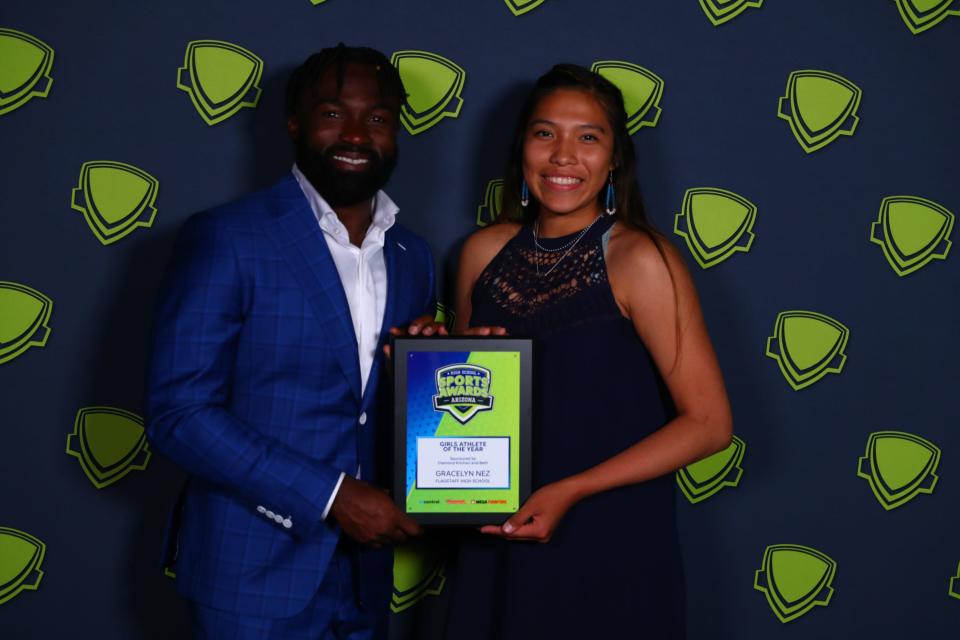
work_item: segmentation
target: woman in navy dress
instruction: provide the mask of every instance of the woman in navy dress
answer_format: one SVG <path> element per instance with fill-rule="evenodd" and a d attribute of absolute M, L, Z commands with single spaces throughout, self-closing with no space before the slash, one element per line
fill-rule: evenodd
<path fill-rule="evenodd" d="M 675 484 L 672 471 L 728 446 L 733 428 L 726 392 L 690 276 L 676 250 L 646 220 L 635 176 L 635 159 L 620 90 L 599 75 L 574 65 L 558 65 L 538 80 L 521 113 L 511 148 L 501 221 L 472 235 L 464 245 L 457 281 L 457 333 L 503 333 L 534 338 L 533 493 L 520 510 L 500 526 L 488 526 L 463 541 L 458 558 L 446 636 L 459 639 L 684 638 L 684 582 L 675 521 Z"/>

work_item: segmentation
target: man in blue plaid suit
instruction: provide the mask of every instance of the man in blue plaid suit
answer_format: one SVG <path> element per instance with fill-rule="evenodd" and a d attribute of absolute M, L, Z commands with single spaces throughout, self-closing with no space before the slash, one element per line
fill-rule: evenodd
<path fill-rule="evenodd" d="M 156 315 L 149 380 L 148 435 L 153 446 L 188 471 L 191 476 L 168 535 L 179 591 L 188 599 L 195 636 L 206 638 L 378 638 L 384 635 L 392 572 L 391 543 L 421 532 L 374 483 L 387 481 L 383 466 L 390 412 L 385 400 L 383 346 L 388 328 L 408 325 L 411 334 L 439 331 L 428 315 L 434 304 L 434 269 L 428 244 L 393 222 L 398 209 L 381 190 L 395 165 L 399 110 L 405 95 L 398 72 L 380 52 L 340 45 L 313 55 L 291 75 L 287 93 L 288 131 L 297 151 L 293 173 L 268 189 L 191 218 L 180 233 Z"/>

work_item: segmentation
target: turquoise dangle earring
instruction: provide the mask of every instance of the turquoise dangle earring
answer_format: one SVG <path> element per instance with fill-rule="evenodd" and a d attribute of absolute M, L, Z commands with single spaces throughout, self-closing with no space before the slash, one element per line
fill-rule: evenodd
<path fill-rule="evenodd" d="M 529 189 L 525 179 L 523 179 L 521 188 L 520 201 L 521 206 L 525 208 L 529 205 L 530 198 L 529 197 Z"/>
<path fill-rule="evenodd" d="M 616 212 L 616 207 L 615 192 L 613 182 L 613 173 L 611 169 L 608 176 L 608 181 L 605 199 L 605 211 L 607 215 L 614 215 Z"/>

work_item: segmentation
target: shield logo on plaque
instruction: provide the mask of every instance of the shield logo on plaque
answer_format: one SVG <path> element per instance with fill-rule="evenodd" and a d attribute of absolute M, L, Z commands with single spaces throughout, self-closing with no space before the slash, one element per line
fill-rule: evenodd
<path fill-rule="evenodd" d="M 845 78 L 830 72 L 818 70 L 800 70 L 790 73 L 787 84 L 786 95 L 779 100 L 778 117 L 787 121 L 796 139 L 808 154 L 826 146 L 842 135 L 853 135 L 860 118 L 854 114 L 861 103 L 861 89 Z"/>
<path fill-rule="evenodd" d="M 461 424 L 467 424 L 478 412 L 491 410 L 493 406 L 494 396 L 489 393 L 493 382 L 490 370 L 476 365 L 461 363 L 438 368 L 435 373 L 437 395 L 433 396 L 433 406 L 435 411 L 448 413 Z"/>
<path fill-rule="evenodd" d="M 913 34 L 917 35 L 937 25 L 949 17 L 960 15 L 960 0 L 895 0 L 899 12 L 903 21 Z"/>
<path fill-rule="evenodd" d="M 936 473 L 941 453 L 938 447 L 925 439 L 910 433 L 894 431 L 879 431 L 869 435 L 864 457 L 859 458 L 857 476 L 867 480 L 874 495 L 883 507 L 888 511 L 906 504 L 921 493 L 931 494 L 939 479 Z"/>
<path fill-rule="evenodd" d="M 395 52 L 390 60 L 398 70 L 408 95 L 401 109 L 400 120 L 411 135 L 416 135 L 425 131 L 436 125 L 445 117 L 455 118 L 459 116 L 463 101 L 460 96 L 465 82 L 466 73 L 460 66 L 448 59 L 436 54 L 424 51 L 409 50 Z"/>
<path fill-rule="evenodd" d="M 634 134 L 643 126 L 655 127 L 662 113 L 659 104 L 664 90 L 664 82 L 660 77 L 651 71 L 633 63 L 612 60 L 595 62 L 590 69 L 614 84 L 622 93 L 627 114 L 627 125 L 629 133 Z"/>
<path fill-rule="evenodd" d="M 714 26 L 719 26 L 735 18 L 749 8 L 758 8 L 763 4 L 763 0 L 700 0 L 701 7 L 708 18 Z"/>
<path fill-rule="evenodd" d="M 46 44 L 32 35 L 11 29 L 0 28 L 0 86 L 0 115 L 10 112 L 22 106 L 35 97 L 47 97 L 53 81 L 50 75 L 54 59 L 54 50 Z"/>
<path fill-rule="evenodd" d="M 111 407 L 87 407 L 79 410 L 75 420 L 74 431 L 68 436 L 66 454 L 77 458 L 83 471 L 94 486 L 99 489 L 112 485 L 134 470 L 145 471 L 151 457 L 142 418 L 128 411 Z"/>
<path fill-rule="evenodd" d="M 429 595 L 439 595 L 442 591 L 446 578 L 444 553 L 436 548 L 420 542 L 394 546 L 393 591 L 391 599 L 391 610 L 395 613 L 399 613 L 413 606 Z"/>
<path fill-rule="evenodd" d="M 694 504 L 702 501 L 714 495 L 725 487 L 734 487 L 738 485 L 742 474 L 741 464 L 745 453 L 746 443 L 737 436 L 733 436 L 731 444 L 723 450 L 678 470 L 676 476 L 679 487 L 689 502 Z"/>
<path fill-rule="evenodd" d="M 946 259 L 952 243 L 948 238 L 953 228 L 955 215 L 937 203 L 916 196 L 891 196 L 883 199 L 877 221 L 871 225 L 870 242 L 880 245 L 889 264 L 902 277 L 920 269 L 935 259 Z"/>
<path fill-rule="evenodd" d="M 510 10 L 515 16 L 519 16 L 528 13 L 542 4 L 546 0 L 504 0 L 505 3 Z"/>
<path fill-rule="evenodd" d="M 717 188 L 695 188 L 686 190 L 681 211 L 675 218 L 675 233 L 684 238 L 688 249 L 701 267 L 706 269 L 722 262 L 736 253 L 749 251 L 754 238 L 752 230 L 756 217 L 757 207 L 747 199 L 735 193 Z"/>
<path fill-rule="evenodd" d="M 49 322 L 53 307 L 53 301 L 45 295 L 27 286 L 13 282 L 0 281 L 0 365 L 12 360 L 31 347 L 44 347 L 50 333 Z"/>
<path fill-rule="evenodd" d="M 184 66 L 178 69 L 177 88 L 187 92 L 196 110 L 208 125 L 214 125 L 229 118 L 245 107 L 257 107 L 261 92 L 259 86 L 263 70 L 263 61 L 256 55 L 243 47 L 227 42 L 215 40 L 196 40 L 188 43 L 184 58 Z"/>
<path fill-rule="evenodd" d="M 810 311 L 791 310 L 779 313 L 775 322 L 774 335 L 767 339 L 766 355 L 776 360 L 784 377 L 794 390 L 800 390 L 813 384 L 829 373 L 841 373 L 846 360 L 845 349 L 849 336 L 849 329 L 838 321 L 826 315 Z"/>
<path fill-rule="evenodd" d="M 22 531 L 0 526 L 0 604 L 7 602 L 25 590 L 37 590 L 44 573 L 39 569 L 45 557 L 45 544 L 35 537 Z"/>
<path fill-rule="evenodd" d="M 486 187 L 483 204 L 478 207 L 477 214 L 476 223 L 478 227 L 484 227 L 493 223 L 499 218 L 502 208 L 504 180 L 500 179 L 494 179 L 489 182 Z"/>
<path fill-rule="evenodd" d="M 115 161 L 89 161 L 82 165 L 77 187 L 73 189 L 71 208 L 82 213 L 90 229 L 103 245 L 109 245 L 125 237 L 139 227 L 151 227 L 157 211 L 154 205 L 160 184 L 152 175 L 135 166 Z"/>
<path fill-rule="evenodd" d="M 837 565 L 830 557 L 815 549 L 799 545 L 782 544 L 767 547 L 764 553 L 761 569 L 756 572 L 754 588 L 763 592 L 770 607 L 781 622 L 789 622 L 807 613 L 815 606 L 829 605 L 834 589 L 830 586 L 836 574 Z"/>

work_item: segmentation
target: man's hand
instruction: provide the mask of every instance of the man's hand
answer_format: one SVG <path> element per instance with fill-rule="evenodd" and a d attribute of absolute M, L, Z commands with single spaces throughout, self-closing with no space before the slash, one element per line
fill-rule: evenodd
<path fill-rule="evenodd" d="M 443 323 L 436 322 L 433 316 L 428 314 L 424 314 L 411 322 L 407 328 L 391 327 L 389 331 L 391 335 L 397 337 L 408 336 L 447 336 L 448 332 Z M 390 343 L 383 345 L 383 351 L 388 360 L 392 358 L 392 353 Z"/>
<path fill-rule="evenodd" d="M 384 544 L 406 541 L 408 537 L 422 534 L 422 529 L 417 523 L 404 516 L 384 491 L 365 482 L 360 481 L 345 475 L 330 511 L 330 513 L 346 534 L 358 542 L 378 548 Z"/>

